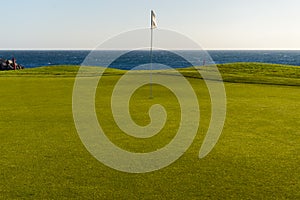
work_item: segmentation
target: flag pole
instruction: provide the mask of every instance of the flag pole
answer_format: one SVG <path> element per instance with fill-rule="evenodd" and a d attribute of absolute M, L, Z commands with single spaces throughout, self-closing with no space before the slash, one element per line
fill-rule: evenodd
<path fill-rule="evenodd" d="M 153 97 L 153 78 L 152 80 L 153 73 L 152 66 L 153 68 L 152 64 L 153 54 L 153 28 L 154 30 L 157 26 L 156 18 L 155 14 L 153 10 L 151 10 L 151 27 L 150 25 L 151 32 L 151 36 L 150 53 L 150 99 L 154 98 Z"/>
<path fill-rule="evenodd" d="M 152 81 L 153 83 L 152 77 L 153 79 L 152 74 L 152 67 L 153 51 L 153 29 L 151 25 L 151 37 L 150 52 L 150 99 L 154 98 L 153 97 L 153 88 L 152 84 L 153 86 Z M 151 19 L 152 21 L 152 16 Z"/>

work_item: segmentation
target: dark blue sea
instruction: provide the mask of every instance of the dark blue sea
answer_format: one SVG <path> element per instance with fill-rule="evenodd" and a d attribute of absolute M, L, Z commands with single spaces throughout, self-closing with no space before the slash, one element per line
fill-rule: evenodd
<path fill-rule="evenodd" d="M 0 50 L 0 58 L 9 59 L 13 57 L 16 58 L 18 64 L 25 66 L 25 68 L 33 68 L 42 66 L 61 65 L 80 65 L 91 51 L 86 50 L 84 51 L 75 50 L 54 50 L 48 51 L 44 50 L 40 51 L 34 50 L 8 50 L 10 51 Z M 257 62 L 281 64 L 300 66 L 300 51 L 296 50 L 255 50 L 212 50 L 207 52 L 216 64 L 239 62 Z M 149 62 L 149 52 L 145 51 L 138 51 L 134 52 L 131 52 L 119 58 L 113 63 L 112 62 L 111 67 L 125 69 L 129 69 L 135 66 Z M 164 52 L 165 51 L 155 51 L 153 54 L 153 62 L 161 63 L 171 65 L 173 67 L 184 67 L 190 65 L 184 60 L 180 59 L 176 59 L 176 55 Z M 192 58 L 197 56 L 194 50 L 187 53 Z M 111 56 L 110 54 L 113 54 L 113 51 L 108 51 L 103 55 Z M 105 56 L 102 58 L 105 59 Z"/>

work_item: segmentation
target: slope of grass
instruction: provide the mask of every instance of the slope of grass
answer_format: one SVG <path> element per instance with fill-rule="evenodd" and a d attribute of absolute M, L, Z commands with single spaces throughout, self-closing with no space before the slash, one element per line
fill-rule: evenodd
<path fill-rule="evenodd" d="M 300 74 L 300 67 L 296 66 L 281 65 L 275 64 L 253 63 L 236 63 L 232 64 L 217 65 L 223 75 L 224 74 L 224 81 L 235 82 L 235 79 L 237 79 L 236 82 L 261 83 L 271 84 L 294 85 L 300 85 L 300 80 L 299 82 Z"/>
<path fill-rule="evenodd" d="M 271 84 L 280 85 L 295 85 L 300 86 L 300 67 L 296 66 L 282 65 L 275 64 L 257 63 L 231 63 L 229 64 L 221 64 L 217 65 L 219 70 L 222 75 L 223 81 L 227 82 L 246 83 Z M 201 78 L 196 72 L 195 74 L 195 69 L 191 68 L 187 68 L 185 69 L 181 69 L 181 72 L 189 77 Z M 210 70 L 209 66 L 205 67 L 199 67 L 196 69 L 200 71 Z"/>
<path fill-rule="evenodd" d="M 15 72 L 0 72 L 0 178 L 0 199 L 64 199 L 68 198 L 91 199 L 221 199 L 300 199 L 300 135 L 299 128 L 300 122 L 299 109 L 300 90 L 299 85 L 299 67 L 286 66 L 283 71 L 276 66 L 268 65 L 262 69 L 266 65 L 239 63 L 219 66 L 223 78 L 227 81 L 225 85 L 227 94 L 227 116 L 223 133 L 214 150 L 204 159 L 198 159 L 198 154 L 209 123 L 210 115 L 210 100 L 204 80 L 195 79 L 196 75 L 190 69 L 182 69 L 198 95 L 201 112 L 200 127 L 196 138 L 186 153 L 173 164 L 161 170 L 145 174 L 129 174 L 116 171 L 105 166 L 92 157 L 82 144 L 76 131 L 72 116 L 72 92 L 77 66 L 53 67 L 46 67 Z M 113 121 L 109 107 L 111 90 L 124 71 L 111 69 L 101 80 L 106 86 L 98 89 L 96 99 L 96 109 L 100 122 L 113 142 L 123 148 L 131 151 L 146 152 L 166 145 L 174 135 L 174 131 L 178 125 L 171 121 L 177 121 L 178 106 L 172 95 L 163 87 L 154 85 L 155 99 L 142 98 L 148 95 L 148 88 L 140 88 L 134 95 L 131 103 L 132 117 L 139 124 L 148 123 L 147 109 L 154 103 L 163 103 L 172 118 L 163 133 L 144 141 L 131 138 L 120 132 Z M 244 82 L 257 84 L 244 84 Z M 93 76 L 88 72 L 87 76 Z"/>
<path fill-rule="evenodd" d="M 222 75 L 223 81 L 227 82 L 246 83 L 270 84 L 281 85 L 292 85 L 300 86 L 300 66 L 295 66 L 274 64 L 260 63 L 230 63 L 228 64 L 218 64 L 217 66 L 219 70 Z M 66 77 L 75 77 L 80 66 L 66 65 L 64 66 L 52 66 L 28 69 L 16 71 L 0 71 L 0 77 L 5 76 L 5 77 L 12 76 L 32 76 L 36 77 L 40 76 L 45 77 L 45 76 Z M 195 68 L 183 68 L 177 70 L 187 77 L 194 78 L 201 78 L 201 76 L 196 72 Z M 106 69 L 105 75 L 120 75 L 125 73 L 127 71 L 115 69 Z M 93 69 L 95 67 L 86 67 L 86 73 L 83 73 L 87 76 L 91 76 L 95 75 Z M 197 67 L 196 70 L 203 71 L 210 70 L 210 65 L 205 67 Z M 168 70 L 163 70 L 160 72 L 164 73 L 168 72 Z"/>

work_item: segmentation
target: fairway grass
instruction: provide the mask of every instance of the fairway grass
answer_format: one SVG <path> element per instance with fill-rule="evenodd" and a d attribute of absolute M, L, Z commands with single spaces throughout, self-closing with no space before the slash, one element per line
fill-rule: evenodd
<path fill-rule="evenodd" d="M 201 160 L 197 157 L 209 124 L 211 112 L 209 95 L 205 83 L 193 69 L 180 69 L 194 88 L 198 97 L 201 111 L 200 127 L 192 145 L 182 157 L 166 168 L 146 174 L 128 174 L 111 169 L 96 160 L 85 148 L 80 140 L 74 125 L 72 110 L 72 90 L 78 66 L 45 67 L 20 71 L 0 72 L 0 189 L 0 199 L 64 199 L 68 198 L 87 199 L 283 199 L 300 199 L 300 103 L 300 67 L 252 63 L 237 63 L 233 64 L 218 65 L 224 79 L 227 96 L 227 114 L 224 129 L 219 141 L 211 153 Z M 148 108 L 155 103 L 160 103 L 165 106 L 170 118 L 161 133 L 151 138 L 143 140 L 127 136 L 116 127 L 110 109 L 110 95 L 114 85 L 125 71 L 109 69 L 102 78 L 100 83 L 106 86 L 98 88 L 96 96 L 96 110 L 99 121 L 109 138 L 117 145 L 126 150 L 136 152 L 149 152 L 165 146 L 175 136 L 178 123 L 171 123 L 180 119 L 178 103 L 174 95 L 163 87 L 154 84 L 154 99 L 143 98 L 149 94 L 148 87 L 142 87 L 134 94 L 130 103 L 132 117 L 140 126 L 149 123 Z M 95 75 L 87 71 L 86 77 Z"/>

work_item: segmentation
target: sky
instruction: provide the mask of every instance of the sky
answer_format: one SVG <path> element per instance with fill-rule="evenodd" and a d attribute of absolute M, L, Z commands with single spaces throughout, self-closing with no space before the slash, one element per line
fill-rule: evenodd
<path fill-rule="evenodd" d="M 174 30 L 191 38 L 205 49 L 300 49 L 300 0 L 195 0 L 89 0 L 0 0 L 1 6 L 1 22 L 0 49 L 92 49 L 108 39 L 123 32 L 139 28 L 149 28 L 150 10 L 154 10 L 156 14 L 159 28 Z"/>

